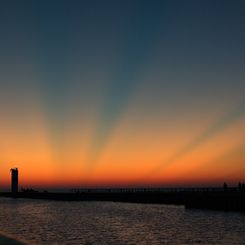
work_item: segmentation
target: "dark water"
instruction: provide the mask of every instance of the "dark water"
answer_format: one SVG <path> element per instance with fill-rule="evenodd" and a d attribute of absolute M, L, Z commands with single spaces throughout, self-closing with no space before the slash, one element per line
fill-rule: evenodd
<path fill-rule="evenodd" d="M 36 244 L 233 244 L 245 244 L 245 214 L 239 213 L 230 213 L 211 211 L 187 210 L 184 207 L 178 206 L 135 204 L 106 202 L 61 202 L 37 200 L 18 199 L 16 200 L 4 198 L 0 198 L 0 230 L 13 236 L 30 242 Z"/>

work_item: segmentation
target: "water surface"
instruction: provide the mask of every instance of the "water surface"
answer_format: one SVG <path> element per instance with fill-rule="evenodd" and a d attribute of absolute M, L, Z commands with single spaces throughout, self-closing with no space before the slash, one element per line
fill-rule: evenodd
<path fill-rule="evenodd" d="M 11 235 L 35 244 L 125 244 L 216 244 L 245 244 L 245 214 L 232 212 L 192 210 L 187 210 L 182 206 L 177 206 L 149 204 L 116 203 L 112 202 L 69 202 L 37 200 L 0 198 L 0 230 Z"/>

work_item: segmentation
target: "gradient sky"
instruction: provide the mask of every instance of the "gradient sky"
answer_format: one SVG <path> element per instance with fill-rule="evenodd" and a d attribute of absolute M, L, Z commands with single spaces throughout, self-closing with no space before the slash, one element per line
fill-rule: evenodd
<path fill-rule="evenodd" d="M 43 187 L 132 186 L 174 186 L 221 185 L 224 181 L 235 183 L 245 178 L 245 11 L 245 1 L 203 0 L 184 1 L 130 0 L 97 0 L 78 1 L 74 0 L 12 1 L 2 0 L 0 6 L 0 189 L 8 187 L 10 179 L 9 168 L 17 166 L 20 172 L 20 185 L 24 187 Z"/>

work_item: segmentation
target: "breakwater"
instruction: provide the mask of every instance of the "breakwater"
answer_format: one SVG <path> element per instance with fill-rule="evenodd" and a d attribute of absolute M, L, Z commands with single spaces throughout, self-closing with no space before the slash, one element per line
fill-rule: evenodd
<path fill-rule="evenodd" d="M 236 211 L 245 212 L 245 191 L 239 191 L 235 188 L 231 188 L 227 190 L 223 190 L 222 188 L 204 188 L 174 189 L 170 190 L 164 189 L 149 189 L 83 189 L 65 193 L 61 192 L 20 192 L 16 193 L 4 192 L 0 193 L 0 196 L 15 198 L 22 198 L 41 199 L 61 201 L 104 201 L 123 202 L 140 203 L 163 204 L 183 205 L 187 208 L 206 209 L 228 211 Z"/>

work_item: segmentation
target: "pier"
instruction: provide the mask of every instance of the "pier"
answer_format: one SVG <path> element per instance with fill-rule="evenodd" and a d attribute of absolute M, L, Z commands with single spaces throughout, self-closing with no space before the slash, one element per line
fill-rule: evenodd
<path fill-rule="evenodd" d="M 234 211 L 245 212 L 245 191 L 235 187 L 226 189 L 220 188 L 121 188 L 87 189 L 73 189 L 68 192 L 41 192 L 30 190 L 16 193 L 10 192 L 4 192 L 0 193 L 1 197 L 21 198 L 42 199 L 46 200 L 67 201 L 107 201 L 120 202 L 139 203 L 162 204 L 184 205 L 187 208 L 203 209 L 227 211 Z"/>

